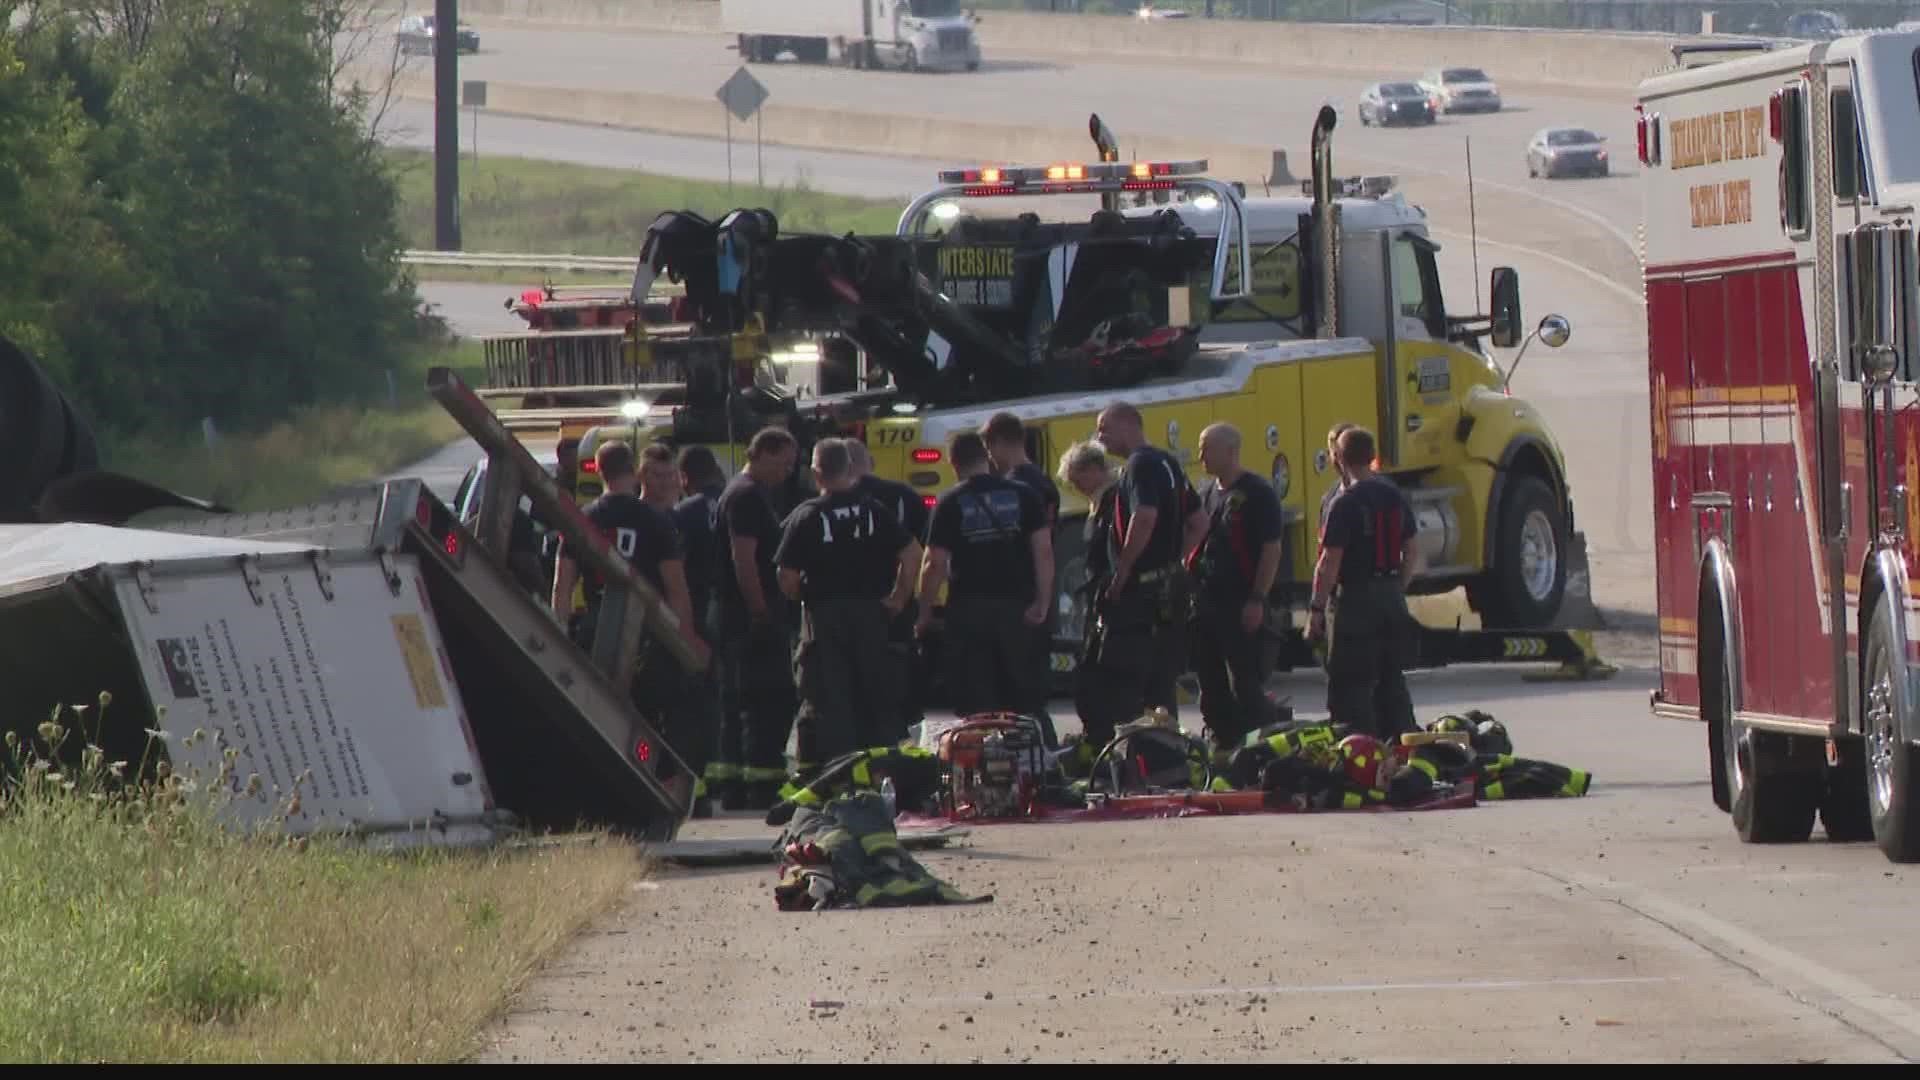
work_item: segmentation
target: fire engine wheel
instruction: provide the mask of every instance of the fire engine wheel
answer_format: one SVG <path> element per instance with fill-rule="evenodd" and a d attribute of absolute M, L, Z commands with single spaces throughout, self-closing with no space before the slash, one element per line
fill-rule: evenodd
<path fill-rule="evenodd" d="M 1792 737 L 1778 732 L 1752 730 L 1736 720 L 1729 706 L 1721 705 L 1715 722 L 1725 725 L 1722 741 L 1733 822 L 1741 841 L 1753 844 L 1794 843 L 1806 841 L 1811 835 L 1820 796 L 1819 775 L 1796 769 L 1789 763 Z M 1730 702 L 1732 698 L 1727 682 L 1730 665 L 1719 664 L 1724 687 L 1719 701 Z"/>
<path fill-rule="evenodd" d="M 1830 841 L 1840 843 L 1871 841 L 1875 838 L 1868 801 L 1864 739 L 1849 738 L 1837 740 L 1838 764 L 1827 768 L 1826 792 L 1820 809 L 1821 821 Z"/>
<path fill-rule="evenodd" d="M 1552 622 L 1561 607 L 1567 579 L 1567 542 L 1565 521 L 1547 484 L 1533 476 L 1516 475 L 1498 511 L 1499 521 L 1494 548 L 1494 565 L 1476 592 L 1476 603 L 1488 627 L 1518 630 L 1544 626 Z"/>
<path fill-rule="evenodd" d="M 1909 728 L 1912 706 L 1897 650 L 1901 641 L 1894 625 L 1896 606 L 1883 598 L 1876 608 L 1869 634 L 1863 686 L 1864 751 L 1868 812 L 1872 833 L 1888 860 L 1901 863 L 1920 861 L 1920 804 L 1912 796 L 1917 765 Z"/>

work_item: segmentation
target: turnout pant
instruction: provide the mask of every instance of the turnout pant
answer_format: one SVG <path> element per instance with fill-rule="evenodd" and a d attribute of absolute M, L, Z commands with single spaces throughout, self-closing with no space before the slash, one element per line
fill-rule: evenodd
<path fill-rule="evenodd" d="M 748 788 L 763 786 L 770 797 L 787 775 L 785 752 L 798 704 L 792 665 L 792 636 L 787 614 L 778 608 L 767 622 L 732 629 L 725 638 L 726 657 L 724 718 L 728 721 L 722 730 L 722 754 L 731 749 L 740 765 L 738 780 Z"/>
<path fill-rule="evenodd" d="M 1076 674 L 1076 707 L 1087 742 L 1094 744 L 1096 751 L 1110 742 L 1118 725 L 1139 719 L 1150 707 L 1163 706 L 1178 723 L 1177 679 L 1188 667 L 1186 596 L 1183 585 L 1162 581 L 1131 586 L 1115 599 L 1102 600 L 1097 617 L 1099 622 Z"/>
<path fill-rule="evenodd" d="M 1242 627 L 1240 610 L 1223 608 L 1203 600 L 1197 606 L 1190 628 L 1194 670 L 1200 687 L 1199 707 L 1216 749 L 1231 750 L 1239 746 L 1247 733 L 1259 730 L 1272 720 L 1272 710 L 1264 689 L 1271 671 L 1262 639 L 1263 628 L 1250 633 Z"/>
<path fill-rule="evenodd" d="M 713 710 L 704 709 L 700 695 L 702 687 L 710 684 L 707 674 L 689 673 L 665 647 L 650 641 L 642 646 L 639 663 L 632 683 L 631 698 L 637 710 L 653 724 L 675 754 L 681 759 L 696 782 L 703 780 L 713 751 Z M 672 770 L 658 770 L 662 779 L 672 779 Z"/>
<path fill-rule="evenodd" d="M 923 722 L 927 681 L 925 666 L 926 662 L 913 628 L 918 614 L 918 600 L 910 599 L 899 615 L 888 623 L 887 644 L 889 655 L 889 670 L 894 674 L 899 685 L 895 698 L 900 703 L 900 717 L 884 742 L 891 744 L 903 740 L 914 726 Z"/>
<path fill-rule="evenodd" d="M 997 598 L 952 598 L 946 606 L 944 620 L 944 678 L 954 712 L 960 716 L 996 711 L 1014 712 L 1039 718 L 1047 746 L 1057 745 L 1050 716 L 1046 712 L 1050 662 L 1050 638 L 1048 628 L 1029 626 L 1024 617 L 1027 604 L 1022 600 Z"/>
<path fill-rule="evenodd" d="M 1414 649 L 1414 623 L 1397 577 L 1341 584 L 1333 621 L 1328 660 L 1328 708 L 1332 721 L 1386 741 L 1417 728 L 1403 671 Z"/>
<path fill-rule="evenodd" d="M 815 768 L 854 750 L 890 744 L 901 714 L 898 694 L 901 684 L 888 643 L 889 616 L 879 599 L 809 601 L 803 605 L 802 626 L 793 662 L 804 704 L 798 734 L 798 762 Z"/>

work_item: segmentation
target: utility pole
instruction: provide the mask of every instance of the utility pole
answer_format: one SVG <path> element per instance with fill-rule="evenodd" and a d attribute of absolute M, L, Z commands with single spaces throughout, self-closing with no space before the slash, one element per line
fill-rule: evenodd
<path fill-rule="evenodd" d="M 435 169 L 436 247 L 442 251 L 458 251 L 462 248 L 458 207 L 459 177 L 457 0 L 435 0 L 435 20 L 432 42 L 435 77 Z"/>

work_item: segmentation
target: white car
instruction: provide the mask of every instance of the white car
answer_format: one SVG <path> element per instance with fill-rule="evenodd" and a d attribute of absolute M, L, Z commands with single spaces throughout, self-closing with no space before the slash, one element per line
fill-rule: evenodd
<path fill-rule="evenodd" d="M 1500 111 L 1502 104 L 1498 88 L 1492 79 L 1481 69 L 1468 67 L 1449 67 L 1428 70 L 1419 80 L 1419 85 L 1431 95 L 1439 111 L 1447 113 L 1486 112 Z"/>

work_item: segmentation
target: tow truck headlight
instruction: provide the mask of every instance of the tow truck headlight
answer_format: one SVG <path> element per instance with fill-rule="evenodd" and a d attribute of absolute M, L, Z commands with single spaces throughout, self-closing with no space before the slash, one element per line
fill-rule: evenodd
<path fill-rule="evenodd" d="M 1290 489 L 1290 466 L 1285 453 L 1275 455 L 1272 465 L 1271 474 L 1272 485 L 1278 499 L 1285 499 Z"/>

